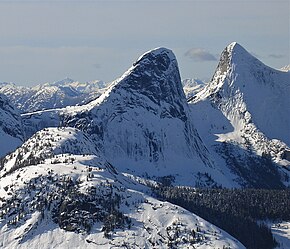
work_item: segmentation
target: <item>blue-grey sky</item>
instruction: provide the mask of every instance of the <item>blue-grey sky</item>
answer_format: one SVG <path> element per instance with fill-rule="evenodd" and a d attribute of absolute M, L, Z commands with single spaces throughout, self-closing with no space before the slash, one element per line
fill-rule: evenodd
<path fill-rule="evenodd" d="M 161 46 L 167 47 L 173 50 L 178 60 L 182 78 L 210 78 L 214 72 L 220 52 L 232 41 L 237 41 L 266 64 L 275 68 L 279 68 L 289 63 L 289 48 L 290 36 L 289 18 L 290 14 L 289 0 L 226 0 L 222 1 L 214 0 L 171 1 L 167 0 L 151 1 L 134 0 L 128 1 L 72 1 L 68 0 L 60 1 L 46 1 L 42 0 L 34 1 L 0 1 L 0 82 L 14 82 L 20 85 L 35 85 L 40 83 L 56 81 L 66 77 L 81 81 L 88 81 L 96 79 L 111 81 L 120 76 L 141 54 L 150 49 Z"/>

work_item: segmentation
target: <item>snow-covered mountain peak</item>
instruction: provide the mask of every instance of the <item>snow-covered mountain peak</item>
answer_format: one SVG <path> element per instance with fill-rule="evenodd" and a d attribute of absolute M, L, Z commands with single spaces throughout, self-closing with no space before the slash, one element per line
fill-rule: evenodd
<path fill-rule="evenodd" d="M 184 106 L 186 103 L 186 98 L 183 90 L 177 62 L 175 56 L 171 50 L 164 48 L 157 48 L 144 53 L 122 76 L 113 82 L 99 98 L 84 106 L 75 108 L 68 108 L 63 112 L 72 114 L 78 112 L 87 111 L 98 108 L 105 103 L 110 102 L 118 105 L 118 109 L 131 108 L 134 102 L 134 107 L 148 105 L 151 110 L 156 109 L 155 113 L 161 113 L 161 115 L 169 115 L 183 119 L 185 115 Z M 122 99 L 122 105 L 120 105 L 120 99 Z"/>
<path fill-rule="evenodd" d="M 225 48 L 222 52 L 220 58 L 220 60 L 215 73 L 214 78 L 225 73 L 229 70 L 231 70 L 237 66 L 251 66 L 251 65 L 254 61 L 258 61 L 258 59 L 257 59 L 253 56 L 237 42 L 233 42 Z"/>
<path fill-rule="evenodd" d="M 174 55 L 169 49 L 159 48 L 150 51 L 141 56 L 126 73 L 113 83 L 103 95 L 88 104 L 83 106 L 67 108 L 60 111 L 61 123 L 71 127 L 76 127 L 91 135 L 98 147 L 104 154 L 116 167 L 125 171 L 136 170 L 140 175 L 146 172 L 151 168 L 158 168 L 158 175 L 164 176 L 167 172 L 166 167 L 171 167 L 174 173 L 180 170 L 175 167 L 180 164 L 190 167 L 195 164 L 202 165 L 211 165 L 206 149 L 200 140 L 197 133 L 189 119 L 189 111 L 185 95 L 183 91 L 178 66 Z M 34 119 L 37 123 L 36 116 L 27 116 L 27 123 Z M 142 166 L 136 168 L 138 163 Z M 192 177 L 189 181 L 193 184 Z"/>
<path fill-rule="evenodd" d="M 221 54 L 219 63 L 210 83 L 204 88 L 191 100 L 194 102 L 204 99 L 220 91 L 231 95 L 234 91 L 247 92 L 247 94 L 252 90 L 251 96 L 254 96 L 252 89 L 259 90 L 256 88 L 275 88 L 280 92 L 289 92 L 289 74 L 272 68 L 266 65 L 251 54 L 237 42 L 233 42 L 225 48 Z M 259 89 L 260 94 L 264 94 L 263 89 Z"/>
<path fill-rule="evenodd" d="M 57 81 L 51 84 L 57 86 L 61 86 L 69 84 L 74 82 L 76 81 L 68 77 L 67 77 L 62 80 Z"/>
<path fill-rule="evenodd" d="M 231 127 L 226 134 L 225 132 L 226 122 L 220 127 L 224 128 L 214 133 L 218 136 L 217 142 L 222 142 L 237 143 L 241 147 L 252 150 L 258 155 L 267 155 L 276 162 L 281 163 L 281 158 L 286 157 L 284 151 L 288 151 L 287 146 L 290 146 L 290 135 L 289 131 L 290 117 L 285 113 L 289 113 L 290 99 L 289 101 L 290 87 L 289 74 L 269 67 L 249 53 L 240 45 L 236 43 L 232 43 L 222 52 L 220 61 L 212 79 L 203 89 L 190 99 L 197 109 L 203 103 L 209 102 L 209 106 L 212 112 L 217 114 L 218 109 L 230 123 Z M 289 162 L 283 162 L 284 165 L 289 165 Z M 213 119 L 207 117 L 211 123 Z"/>
<path fill-rule="evenodd" d="M 15 87 L 16 86 L 15 83 L 11 82 L 0 82 L 0 87 L 10 87 L 8 86 Z"/>
<path fill-rule="evenodd" d="M 257 59 L 246 50 L 243 46 L 236 42 L 233 42 L 227 46 L 223 51 L 222 54 L 226 52 L 229 53 L 230 56 L 229 56 L 232 60 L 242 60 L 252 58 Z M 232 62 L 233 63 L 235 61 L 232 61 Z"/>
<path fill-rule="evenodd" d="M 182 84 L 184 88 L 191 88 L 196 87 L 200 85 L 204 85 L 206 83 L 202 80 L 197 78 L 187 78 L 182 80 Z"/>
<path fill-rule="evenodd" d="M 35 111 L 44 110 L 69 106 L 79 105 L 88 103 L 101 95 L 101 93 L 105 91 L 106 83 L 102 81 L 98 80 L 90 82 L 81 82 L 75 81 L 67 77 L 66 79 L 59 81 L 51 83 L 40 84 L 36 86 L 30 87 L 17 86 L 17 85 L 10 83 L 0 83 L 0 92 L 7 96 L 10 100 L 17 108 L 21 113 L 27 113 Z"/>
<path fill-rule="evenodd" d="M 229 52 L 235 54 L 248 53 L 240 44 L 236 42 L 233 42 L 229 44 L 226 48 Z"/>
<path fill-rule="evenodd" d="M 187 98 L 188 99 L 192 98 L 192 97 L 204 87 L 205 87 L 206 83 L 203 81 L 197 78 L 186 78 L 188 79 L 183 79 L 182 82 L 184 92 Z"/>
<path fill-rule="evenodd" d="M 158 48 L 149 51 L 142 55 L 124 75 L 115 82 L 116 89 L 123 89 L 132 93 L 138 93 L 146 96 L 155 103 L 159 105 L 162 100 L 168 103 L 172 103 L 179 99 L 186 99 L 183 91 L 177 62 L 175 56 L 171 50 L 163 48 Z"/>
<path fill-rule="evenodd" d="M 135 64 L 143 62 L 147 60 L 148 58 L 151 61 L 153 57 L 157 59 L 165 56 L 172 61 L 176 61 L 176 58 L 172 50 L 163 47 L 159 47 L 154 49 L 153 49 L 146 52 L 139 57 L 135 63 Z"/>

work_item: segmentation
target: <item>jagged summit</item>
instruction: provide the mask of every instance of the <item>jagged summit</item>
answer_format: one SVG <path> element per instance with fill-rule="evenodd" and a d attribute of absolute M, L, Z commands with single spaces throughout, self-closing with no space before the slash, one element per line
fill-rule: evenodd
<path fill-rule="evenodd" d="M 248 65 L 256 61 L 258 62 L 259 60 L 253 56 L 237 42 L 233 42 L 227 46 L 222 52 L 220 58 L 220 60 L 214 75 L 212 81 L 218 76 L 222 75 L 237 65 L 239 66 L 243 65 L 244 66 Z"/>
<path fill-rule="evenodd" d="M 244 52 L 249 53 L 237 42 L 233 42 L 229 44 L 226 48 L 229 52 L 241 54 L 242 53 L 246 53 Z"/>
<path fill-rule="evenodd" d="M 156 48 L 145 53 L 138 58 L 133 64 L 120 78 L 116 79 L 100 97 L 87 105 L 75 108 L 69 108 L 63 112 L 68 113 L 73 113 L 82 111 L 86 112 L 99 107 L 108 102 L 115 103 L 112 105 L 118 105 L 118 109 L 132 107 L 134 101 L 134 105 L 138 105 L 151 101 L 156 105 L 154 109 L 159 108 L 157 112 L 164 116 L 177 117 L 184 120 L 185 118 L 185 114 L 184 105 L 186 105 L 186 98 L 183 90 L 178 65 L 175 56 L 171 50 L 164 48 Z M 123 103 L 122 102 L 121 108 L 119 102 L 121 98 Z"/>
<path fill-rule="evenodd" d="M 213 80 L 216 74 L 224 73 L 226 69 L 230 70 L 231 72 L 235 72 L 239 71 L 239 73 L 252 73 L 259 74 L 264 78 L 263 80 L 268 82 L 272 81 L 272 75 L 280 74 L 282 70 L 285 76 L 285 70 L 287 73 L 287 66 L 278 70 L 277 70 L 266 65 L 252 54 L 246 50 L 243 46 L 236 42 L 233 42 L 225 48 L 221 54 L 220 60 L 213 78 Z M 267 75 L 268 71 L 272 71 L 271 75 Z M 260 74 L 266 74 L 264 76 Z M 289 70 L 289 64 L 288 67 Z M 289 76 L 288 77 L 289 80 Z"/>
<path fill-rule="evenodd" d="M 138 58 L 136 62 L 133 64 L 137 64 L 145 61 L 149 59 L 149 61 L 152 61 L 152 58 L 156 58 L 160 56 L 164 56 L 165 55 L 169 59 L 176 62 L 176 58 L 172 50 L 163 47 L 159 47 L 154 49 L 153 49 L 146 52 Z"/>
<path fill-rule="evenodd" d="M 274 69 L 266 65 L 250 53 L 237 42 L 232 42 L 222 51 L 218 65 L 212 78 L 208 85 L 192 98 L 190 101 L 197 102 L 207 98 L 220 91 L 224 93 L 232 94 L 234 92 L 228 92 L 230 87 L 238 88 L 242 91 L 248 91 L 245 87 L 247 86 L 251 88 L 262 87 L 275 87 L 274 84 L 278 88 L 286 88 L 286 91 L 289 91 L 289 75 L 285 72 Z"/>
<path fill-rule="evenodd" d="M 171 103 L 178 99 L 185 99 L 185 96 L 182 87 L 177 61 L 172 51 L 165 48 L 157 48 L 147 52 L 140 56 L 130 69 L 114 83 L 117 89 L 121 88 L 131 92 L 137 91 L 138 93 L 146 96 L 155 103 L 160 104 L 160 101 L 165 101 Z"/>
<path fill-rule="evenodd" d="M 231 43 L 226 47 L 222 53 L 224 53 L 226 51 L 232 55 L 230 56 L 237 56 L 241 58 L 249 56 L 253 57 L 243 46 L 236 42 L 233 42 Z"/>
<path fill-rule="evenodd" d="M 222 53 L 222 57 L 224 53 L 228 53 L 230 58 L 229 65 L 231 67 L 235 66 L 233 65 L 237 65 L 240 67 L 244 67 L 249 69 L 255 65 L 256 66 L 257 66 L 263 70 L 265 68 L 271 68 L 267 66 L 253 55 L 249 52 L 242 46 L 238 43 L 236 42 L 232 42 Z"/>

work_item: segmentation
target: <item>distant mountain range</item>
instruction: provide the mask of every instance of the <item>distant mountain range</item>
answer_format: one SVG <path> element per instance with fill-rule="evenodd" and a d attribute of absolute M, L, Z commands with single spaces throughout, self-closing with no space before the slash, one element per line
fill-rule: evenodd
<path fill-rule="evenodd" d="M 66 77 L 65 79 L 51 83 L 46 83 L 31 87 L 26 87 L 15 85 L 14 83 L 0 82 L 0 93 L 6 95 L 14 105 L 21 113 L 25 113 L 43 110 L 86 104 L 100 96 L 105 91 L 109 84 L 99 80 L 87 82 L 80 82 Z M 186 97 L 192 97 L 197 90 L 204 86 L 204 82 L 198 79 L 186 79 L 182 81 Z"/>
<path fill-rule="evenodd" d="M 6 95 L 10 100 L 17 108 L 22 113 L 23 113 L 56 108 L 60 108 L 68 106 L 85 104 L 98 97 L 102 94 L 106 85 L 104 82 L 96 80 L 91 82 L 81 83 L 68 78 L 57 82 L 43 84 L 32 87 L 26 87 L 18 86 L 12 83 L 0 83 L 0 93 Z"/>

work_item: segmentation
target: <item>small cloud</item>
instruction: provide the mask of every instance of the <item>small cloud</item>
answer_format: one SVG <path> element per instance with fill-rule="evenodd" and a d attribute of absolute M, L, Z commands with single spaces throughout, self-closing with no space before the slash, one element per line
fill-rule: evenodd
<path fill-rule="evenodd" d="M 187 57 L 196 61 L 217 61 L 217 57 L 212 54 L 204 49 L 200 48 L 193 48 L 189 50 L 184 54 Z"/>
<path fill-rule="evenodd" d="M 268 56 L 272 58 L 277 59 L 283 58 L 286 56 L 282 54 L 269 54 Z"/>

